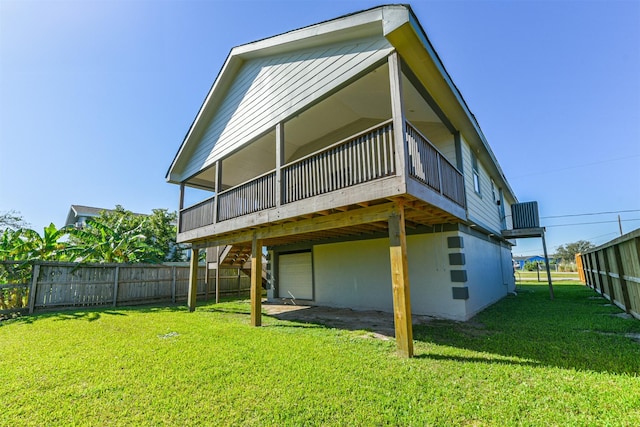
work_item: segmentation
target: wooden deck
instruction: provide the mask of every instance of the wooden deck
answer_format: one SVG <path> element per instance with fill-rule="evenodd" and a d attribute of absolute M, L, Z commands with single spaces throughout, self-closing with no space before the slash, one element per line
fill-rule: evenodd
<path fill-rule="evenodd" d="M 389 232 L 387 221 L 390 212 L 398 203 L 405 207 L 407 227 L 455 222 L 466 220 L 464 185 L 463 175 L 411 123 L 406 123 L 405 144 L 400 146 L 407 155 L 398 156 L 392 120 L 379 125 L 220 193 L 215 196 L 180 211 L 180 226 L 179 241 L 190 242 L 199 247 L 250 242 L 257 231 L 265 244 L 283 244 L 308 240 L 313 241 L 335 237 Z M 397 167 L 398 158 L 407 160 L 401 169 Z M 330 218 L 327 228 L 315 226 Z M 306 229 L 304 223 L 314 223 L 313 227 Z M 401 171 L 406 171 L 406 176 L 400 175 Z"/>

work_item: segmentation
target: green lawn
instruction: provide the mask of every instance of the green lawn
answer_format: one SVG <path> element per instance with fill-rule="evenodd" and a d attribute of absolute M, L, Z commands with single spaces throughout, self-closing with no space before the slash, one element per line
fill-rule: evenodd
<path fill-rule="evenodd" d="M 396 356 L 394 341 L 381 341 L 364 332 L 329 329 L 319 325 L 288 322 L 264 316 L 262 328 L 249 327 L 249 301 L 233 301 L 203 306 L 191 314 L 184 307 L 83 310 L 38 315 L 4 322 L 0 328 L 0 373 L 2 384 L 1 426 L 134 425 L 271 425 L 276 426 L 325 425 L 498 425 L 640 425 L 640 344 L 625 335 L 640 332 L 640 321 L 610 316 L 620 311 L 582 285 L 562 283 L 555 286 L 556 300 L 549 302 L 546 284 L 519 285 L 519 296 L 506 298 L 467 323 L 440 321 L 414 328 L 416 358 L 407 360 Z"/>

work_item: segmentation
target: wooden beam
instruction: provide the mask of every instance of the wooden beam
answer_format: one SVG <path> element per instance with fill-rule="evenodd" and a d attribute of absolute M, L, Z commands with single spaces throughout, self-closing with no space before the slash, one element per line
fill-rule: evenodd
<path fill-rule="evenodd" d="M 193 244 L 198 248 L 215 245 L 230 245 L 252 241 L 254 233 L 258 239 L 263 240 L 307 233 L 330 230 L 334 228 L 346 227 L 380 221 L 386 221 L 394 208 L 394 203 L 386 203 L 368 207 L 312 218 L 291 222 L 276 224 L 258 229 L 254 231 L 243 231 L 226 235 L 222 235 Z"/>
<path fill-rule="evenodd" d="M 195 311 L 197 294 L 198 271 L 198 267 L 199 249 L 195 248 L 191 248 L 191 255 L 189 275 L 188 302 L 188 307 L 190 312 Z"/>
<path fill-rule="evenodd" d="M 275 203 L 276 207 L 281 206 L 282 202 L 283 189 L 282 174 L 282 166 L 284 163 L 285 141 L 284 130 L 284 123 L 282 122 L 277 123 L 275 128 L 276 134 L 276 155 L 275 184 Z"/>
<path fill-rule="evenodd" d="M 412 322 L 411 310 L 409 277 L 407 256 L 406 235 L 404 220 L 404 207 L 400 205 L 397 211 L 392 213 L 388 219 L 389 226 L 390 256 L 393 295 L 394 317 L 395 332 L 397 347 L 400 353 L 406 357 L 413 357 L 413 351 Z"/>

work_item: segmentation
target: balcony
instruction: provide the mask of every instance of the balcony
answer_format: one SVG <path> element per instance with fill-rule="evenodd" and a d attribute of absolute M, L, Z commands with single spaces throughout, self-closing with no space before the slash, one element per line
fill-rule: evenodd
<path fill-rule="evenodd" d="M 262 216 L 262 221 L 285 220 L 301 215 L 310 215 L 309 209 L 328 208 L 341 208 L 347 203 L 364 203 L 368 200 L 385 199 L 407 194 L 430 203 L 440 199 L 448 201 L 440 204 L 446 212 L 458 218 L 463 218 L 465 210 L 464 179 L 462 173 L 439 152 L 437 148 L 410 123 L 406 122 L 404 152 L 409 154 L 397 156 L 392 119 L 374 127 L 268 172 L 248 181 L 225 190 L 210 198 L 180 211 L 179 226 L 179 240 L 190 241 L 205 237 L 209 232 L 192 233 L 204 227 L 213 232 L 212 226 L 223 226 L 213 234 L 241 228 L 240 222 L 235 226 L 224 226 L 232 220 L 276 210 L 277 214 Z M 413 183 L 417 183 L 419 194 L 413 194 L 400 172 L 404 170 Z M 260 219 L 252 222 L 243 222 L 244 226 L 259 224 Z M 340 196 L 332 198 L 317 199 L 332 194 Z M 398 161 L 407 163 L 398 169 Z M 344 197 L 349 193 L 353 193 L 351 197 Z M 381 185 L 389 180 L 388 186 Z"/>

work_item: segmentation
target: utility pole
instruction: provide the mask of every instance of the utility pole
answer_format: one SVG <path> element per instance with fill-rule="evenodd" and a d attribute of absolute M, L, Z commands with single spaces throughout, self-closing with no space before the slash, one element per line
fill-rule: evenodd
<path fill-rule="evenodd" d="M 618 217 L 618 221 L 620 234 L 622 237 L 623 233 L 621 221 L 621 218 L 619 214 Z"/>

